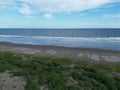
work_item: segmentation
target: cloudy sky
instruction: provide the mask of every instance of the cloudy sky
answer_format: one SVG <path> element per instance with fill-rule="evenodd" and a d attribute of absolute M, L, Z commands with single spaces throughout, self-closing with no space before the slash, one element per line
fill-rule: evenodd
<path fill-rule="evenodd" d="M 120 28 L 120 0 L 0 0 L 0 28 Z"/>

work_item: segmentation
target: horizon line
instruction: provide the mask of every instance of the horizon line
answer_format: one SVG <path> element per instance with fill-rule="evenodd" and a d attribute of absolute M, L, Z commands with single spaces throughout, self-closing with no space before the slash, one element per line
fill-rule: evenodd
<path fill-rule="evenodd" d="M 120 28 L 116 28 L 118 27 L 114 28 L 116 27 L 112 28 L 0 28 L 1 29 L 120 29 Z"/>

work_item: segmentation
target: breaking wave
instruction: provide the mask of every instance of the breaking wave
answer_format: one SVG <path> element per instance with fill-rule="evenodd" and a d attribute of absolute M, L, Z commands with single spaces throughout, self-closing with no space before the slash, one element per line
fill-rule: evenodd
<path fill-rule="evenodd" d="M 92 42 L 104 41 L 111 42 L 120 42 L 120 37 L 57 37 L 43 36 L 25 36 L 11 35 L 0 35 L 0 38 L 9 38 L 7 39 L 12 38 L 17 38 L 15 39 L 19 38 L 18 39 L 22 38 L 27 39 L 31 39 L 34 40 L 32 39 L 37 40 L 49 40 L 62 41 L 79 41 Z"/>
<path fill-rule="evenodd" d="M 13 42 L 13 43 L 28 44 L 43 45 L 54 45 L 61 46 L 76 47 L 85 47 L 100 48 L 107 49 L 120 50 L 120 37 L 58 37 L 42 36 L 28 36 L 12 35 L 0 35 L 0 41 Z"/>

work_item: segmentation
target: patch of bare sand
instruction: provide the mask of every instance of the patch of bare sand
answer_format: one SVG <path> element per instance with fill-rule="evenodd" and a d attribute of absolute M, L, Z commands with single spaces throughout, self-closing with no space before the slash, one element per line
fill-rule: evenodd
<path fill-rule="evenodd" d="M 15 77 L 17 76 L 12 77 L 10 73 L 8 72 L 10 71 L 5 71 L 7 72 L 0 73 L 0 90 L 26 90 L 24 88 L 26 84 L 26 80 L 22 77 Z"/>

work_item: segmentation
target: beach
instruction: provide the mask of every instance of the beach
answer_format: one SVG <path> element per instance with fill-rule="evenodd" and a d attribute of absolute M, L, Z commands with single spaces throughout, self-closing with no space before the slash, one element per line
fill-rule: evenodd
<path fill-rule="evenodd" d="M 0 42 L 0 51 L 11 52 L 13 52 L 21 54 L 27 54 L 40 56 L 44 56 L 56 58 L 67 58 L 72 60 L 76 60 L 78 61 L 80 60 L 93 62 L 102 63 L 120 63 L 120 51 L 110 50 L 101 49 L 93 48 L 86 48 L 68 47 L 53 46 L 47 45 L 38 45 L 22 44 L 17 44 L 6 42 Z"/>
<path fill-rule="evenodd" d="M 119 84 L 120 68 L 120 51 L 91 48 L 82 48 L 72 47 L 74 48 L 66 47 L 41 45 L 21 44 L 16 44 L 8 42 L 0 42 L 0 90 L 47 90 L 51 89 L 58 90 L 58 89 L 63 90 L 70 90 L 67 88 L 74 88 L 73 90 L 77 88 L 80 88 L 77 90 L 80 90 L 81 87 L 75 85 L 82 84 L 83 84 L 82 88 L 86 88 L 86 82 L 90 84 L 94 81 L 98 83 L 98 87 L 94 86 L 97 84 L 93 83 L 92 86 L 88 86 L 88 88 L 97 87 L 95 88 L 102 88 L 103 83 L 100 81 L 104 82 L 105 87 L 109 89 L 114 88 L 110 90 L 118 90 L 115 88 L 119 88 Z M 61 87 L 56 87 L 59 85 Z M 113 81 L 108 81 L 111 80 Z"/>

